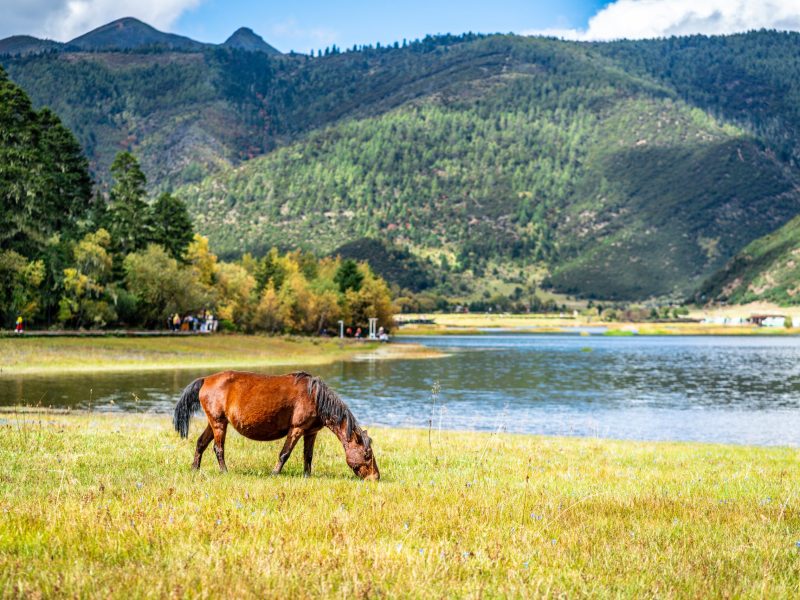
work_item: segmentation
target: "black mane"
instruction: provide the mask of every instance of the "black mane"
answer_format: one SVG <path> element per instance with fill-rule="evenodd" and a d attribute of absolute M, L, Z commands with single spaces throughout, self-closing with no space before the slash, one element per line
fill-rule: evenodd
<path fill-rule="evenodd" d="M 310 397 L 314 399 L 316 404 L 318 415 L 326 425 L 340 425 L 344 422 L 345 426 L 348 440 L 354 431 L 361 441 L 368 445 L 366 434 L 358 424 L 356 418 L 341 398 L 319 377 L 301 371 L 293 373 L 296 382 L 303 379 L 307 380 L 307 391 Z"/>

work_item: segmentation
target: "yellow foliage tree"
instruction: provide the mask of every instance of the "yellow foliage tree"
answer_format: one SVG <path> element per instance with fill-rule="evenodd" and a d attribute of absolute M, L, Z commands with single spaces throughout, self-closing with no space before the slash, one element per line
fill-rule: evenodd
<path fill-rule="evenodd" d="M 195 233 L 193 241 L 189 245 L 186 251 L 186 259 L 189 264 L 193 265 L 197 273 L 199 283 L 210 287 L 214 282 L 217 274 L 218 266 L 218 258 L 210 249 L 208 238 Z"/>
<path fill-rule="evenodd" d="M 216 282 L 217 312 L 220 319 L 228 320 L 241 328 L 247 328 L 252 321 L 256 303 L 254 292 L 256 285 L 255 277 L 249 273 L 245 267 L 235 263 L 223 263 L 218 264 L 216 276 Z"/>

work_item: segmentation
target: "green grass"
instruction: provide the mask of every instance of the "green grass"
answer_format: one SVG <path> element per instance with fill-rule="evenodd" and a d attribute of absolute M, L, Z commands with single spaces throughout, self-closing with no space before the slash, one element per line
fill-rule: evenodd
<path fill-rule="evenodd" d="M 351 340 L 316 338 L 227 335 L 198 336 L 189 337 L 83 338 L 74 337 L 30 338 L 0 337 L 0 354 L 2 361 L 0 376 L 39 372 L 157 369 L 169 369 L 191 367 L 226 368 L 278 365 L 323 364 L 350 357 L 358 353 L 373 350 L 378 346 L 374 343 L 358 343 Z"/>
<path fill-rule="evenodd" d="M 427 431 L 371 430 L 383 479 L 375 485 L 356 480 L 345 464 L 341 447 L 328 431 L 319 436 L 313 477 L 303 479 L 299 448 L 280 477 L 269 476 L 280 443 L 255 443 L 233 434 L 227 444 L 228 475 L 220 475 L 209 452 L 200 473 L 189 468 L 200 423 L 194 421 L 189 441 L 177 438 L 167 416 L 11 413 L 0 415 L 0 595 L 7 597 L 311 597 L 526 597 L 530 596 L 723 597 L 797 597 L 800 578 L 800 512 L 797 450 L 675 443 L 644 443 L 467 433 L 433 433 L 430 448 Z"/>

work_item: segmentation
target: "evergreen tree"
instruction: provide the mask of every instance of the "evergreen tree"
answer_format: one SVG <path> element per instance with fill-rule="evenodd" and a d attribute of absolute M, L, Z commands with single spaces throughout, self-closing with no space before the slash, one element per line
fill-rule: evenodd
<path fill-rule="evenodd" d="M 14 249 L 26 256 L 40 255 L 53 233 L 72 238 L 89 211 L 92 185 L 88 172 L 88 163 L 73 135 L 49 109 L 35 112 L 26 94 L 6 77 L 5 73 L 0 67 L 0 212 L 4 216 L 0 221 L 0 248 Z"/>
<path fill-rule="evenodd" d="M 34 171 L 37 156 L 36 145 L 38 132 L 35 126 L 36 116 L 32 108 L 30 101 L 22 90 L 7 79 L 4 71 L 0 68 L 0 212 L 4 216 L 0 220 L 0 249 L 15 249 L 26 253 L 31 247 L 43 243 L 43 235 L 30 221 L 40 216 L 31 175 Z"/>
<path fill-rule="evenodd" d="M 358 265 L 353 259 L 347 259 L 342 262 L 334 277 L 334 281 L 339 287 L 340 292 L 344 293 L 349 290 L 358 292 L 361 288 L 362 283 L 364 278 L 363 274 L 359 271 Z"/>
<path fill-rule="evenodd" d="M 120 254 L 125 255 L 145 247 L 152 236 L 151 212 L 145 200 L 145 193 L 146 178 L 134 156 L 128 152 L 121 152 L 116 157 L 111 167 L 114 184 L 110 193 L 110 205 L 107 216 L 107 228 L 110 232 L 116 249 Z"/>
<path fill-rule="evenodd" d="M 186 249 L 192 240 L 194 235 L 193 226 L 186 205 L 178 198 L 167 191 L 160 195 L 152 206 L 152 241 L 163 246 L 176 260 L 182 260 Z"/>
<path fill-rule="evenodd" d="M 48 215 L 51 229 L 73 238 L 81 226 L 87 226 L 86 221 L 91 207 L 92 183 L 88 170 L 88 162 L 78 142 L 70 131 L 64 127 L 56 115 L 50 109 L 43 109 L 38 116 L 38 121 L 41 131 L 39 144 L 43 163 L 43 182 L 46 208 Z"/>

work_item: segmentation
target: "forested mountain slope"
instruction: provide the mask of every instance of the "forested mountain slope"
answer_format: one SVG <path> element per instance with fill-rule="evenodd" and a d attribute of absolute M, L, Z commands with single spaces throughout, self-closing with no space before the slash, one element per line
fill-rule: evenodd
<path fill-rule="evenodd" d="M 757 301 L 767 301 L 785 305 L 800 305 L 800 217 L 796 217 L 776 231 L 754 241 L 733 257 L 722 269 L 707 280 L 700 288 L 695 297 L 696 301 L 703 304 L 713 302 L 746 303 Z"/>
<path fill-rule="evenodd" d="M 508 59 L 497 75 L 465 90 L 427 96 L 381 115 L 343 121 L 311 133 L 302 140 L 181 191 L 197 213 L 197 224 L 228 252 L 259 251 L 284 239 L 297 240 L 325 253 L 345 241 L 366 236 L 385 239 L 423 251 L 434 249 L 463 269 L 482 269 L 491 259 L 550 266 L 550 283 L 560 291 L 622 299 L 685 295 L 747 242 L 783 224 L 800 210 L 800 200 L 792 168 L 750 133 L 687 104 L 675 91 L 652 79 L 621 71 L 617 65 L 580 47 L 541 40 L 493 38 L 471 42 L 472 49 L 503 49 Z"/>
<path fill-rule="evenodd" d="M 479 274 L 492 264 L 549 271 L 547 282 L 560 291 L 605 298 L 640 299 L 655 296 L 684 297 L 750 241 L 778 228 L 800 212 L 797 176 L 800 78 L 800 35 L 759 32 L 738 36 L 592 44 L 513 36 L 442 36 L 388 48 L 370 47 L 344 52 L 334 48 L 317 58 L 220 47 L 188 51 L 62 52 L 2 59 L 12 77 L 41 105 L 50 105 L 77 133 L 101 182 L 117 150 L 133 149 L 155 188 L 183 185 L 179 193 L 189 201 L 199 231 L 210 235 L 216 247 L 228 254 L 300 245 L 324 254 L 365 236 L 393 242 L 454 269 Z"/>

